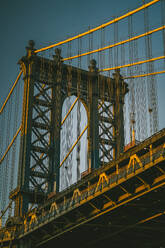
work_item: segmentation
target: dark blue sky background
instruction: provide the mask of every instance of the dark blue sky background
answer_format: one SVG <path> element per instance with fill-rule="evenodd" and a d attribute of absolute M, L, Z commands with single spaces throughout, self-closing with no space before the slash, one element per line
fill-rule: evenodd
<path fill-rule="evenodd" d="M 90 27 L 94 27 L 110 20 L 114 16 L 119 16 L 127 12 L 128 10 L 136 8 L 143 4 L 142 0 L 84 0 L 7 0 L 0 0 L 0 57 L 0 106 L 1 106 L 18 74 L 19 68 L 17 64 L 18 60 L 25 54 L 25 47 L 27 46 L 28 40 L 33 39 L 36 44 L 36 48 L 39 48 L 55 42 L 63 40 L 66 38 L 85 31 Z M 160 126 L 162 129 L 165 125 L 164 109 L 165 103 L 164 95 L 165 89 L 164 82 L 157 86 L 159 86 L 158 98 L 159 96 L 159 106 Z"/>

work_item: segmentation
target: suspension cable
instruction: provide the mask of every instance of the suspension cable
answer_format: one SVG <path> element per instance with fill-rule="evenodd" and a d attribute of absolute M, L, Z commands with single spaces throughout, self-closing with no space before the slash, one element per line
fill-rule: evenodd
<path fill-rule="evenodd" d="M 80 135 L 72 146 L 71 148 L 61 163 L 60 164 L 60 168 L 73 150 L 76 145 L 79 141 L 80 139 L 83 135 L 87 129 L 88 127 L 88 125 L 86 125 L 86 126 Z"/>
<path fill-rule="evenodd" d="M 61 123 L 61 127 L 62 126 L 69 115 L 70 113 L 73 109 L 75 105 L 78 100 L 78 97 L 77 97 L 71 106 L 69 110 L 64 118 Z"/>
<path fill-rule="evenodd" d="M 18 135 L 21 130 L 21 126 L 20 126 L 12 140 L 9 145 L 5 152 L 0 161 L 0 165 L 4 159 L 9 151 L 14 142 Z"/>
<path fill-rule="evenodd" d="M 148 76 L 161 74 L 165 73 L 165 69 L 164 71 L 153 72 L 145 74 L 136 75 L 127 77 L 122 78 L 124 79 L 128 79 L 133 78 L 145 77 Z"/>
<path fill-rule="evenodd" d="M 75 59 L 80 57 L 89 55 L 95 53 L 109 49 L 113 48 L 117 46 L 122 45 L 124 44 L 138 39 L 152 34 L 154 33 L 165 29 L 165 25 L 164 25 L 160 27 L 149 31 L 144 33 L 130 38 L 107 46 L 97 49 L 91 51 L 76 55 L 71 57 L 63 58 L 62 61 L 65 61 Z"/>
<path fill-rule="evenodd" d="M 114 67 L 101 69 L 99 71 L 101 72 L 113 70 L 123 68 L 129 67 L 137 65 L 140 65 L 146 63 L 155 61 L 160 60 L 165 58 L 165 54 L 164 56 L 161 56 L 153 58 L 146 60 L 139 61 L 137 62 L 131 63 L 124 65 Z"/>
<path fill-rule="evenodd" d="M 20 78 L 22 73 L 22 70 L 21 70 L 17 77 L 15 82 L 12 87 L 4 103 L 1 109 L 0 110 L 0 114 L 1 114 L 9 99 L 12 93 Z"/>
<path fill-rule="evenodd" d="M 134 10 L 130 11 L 127 13 L 119 17 L 115 18 L 112 20 L 106 23 L 94 28 L 82 33 L 72 37 L 65 40 L 51 45 L 34 51 L 36 53 L 38 53 L 52 48 L 55 47 L 62 45 L 69 42 L 85 36 L 89 34 L 99 30 L 108 26 L 121 20 L 142 10 L 160 1 L 161 0 L 154 0 L 148 3 L 144 4 L 138 8 Z"/>

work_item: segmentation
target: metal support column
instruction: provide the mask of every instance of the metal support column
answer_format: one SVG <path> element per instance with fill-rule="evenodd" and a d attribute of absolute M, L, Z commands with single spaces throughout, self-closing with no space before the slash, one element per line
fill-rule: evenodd
<path fill-rule="evenodd" d="M 99 168 L 100 164 L 99 157 L 99 128 L 98 109 L 98 70 L 96 67 L 96 62 L 94 59 L 90 61 L 89 72 L 88 91 L 88 120 L 89 124 L 88 135 L 88 152 L 89 168 Z"/>
<path fill-rule="evenodd" d="M 52 114 L 53 122 L 52 122 L 54 126 L 52 126 L 52 130 L 54 130 L 51 137 L 54 141 L 52 142 L 54 145 L 54 150 L 53 148 L 54 154 L 54 164 L 52 167 L 54 171 L 53 170 L 54 178 L 54 188 L 51 187 L 49 192 L 56 191 L 54 192 L 58 192 L 59 190 L 59 180 L 60 174 L 59 176 L 60 162 L 60 133 L 61 129 L 62 111 L 62 97 L 61 93 L 62 83 L 62 65 L 61 58 L 62 60 L 61 54 L 61 50 L 57 48 L 55 51 L 56 55 L 54 56 L 54 60 L 56 68 L 57 68 L 55 74 L 55 84 L 53 84 L 52 97 Z"/>
<path fill-rule="evenodd" d="M 42 59 L 34 54 L 34 42 L 31 41 L 27 49 L 28 51 L 27 56 L 23 57 L 19 62 L 22 68 L 24 77 L 24 90 L 23 111 L 21 136 L 20 155 L 18 179 L 18 187 L 11 193 L 10 198 L 15 201 L 15 216 L 23 216 L 27 211 L 30 204 L 36 204 L 38 205 L 43 203 L 49 193 L 59 191 L 59 176 L 60 154 L 60 137 L 61 115 L 61 83 L 62 79 L 61 68 L 61 61 L 60 50 L 56 48 L 56 54 L 53 60 L 44 59 L 44 63 L 46 64 L 44 72 L 41 69 Z M 41 74 L 42 71 L 43 77 Z"/>
<path fill-rule="evenodd" d="M 28 208 L 29 198 L 28 194 L 26 194 L 22 195 L 22 192 L 28 192 L 29 190 L 29 182 L 30 172 L 29 168 L 30 160 L 30 149 L 31 141 L 32 119 L 32 110 L 33 100 L 32 96 L 34 91 L 34 81 L 32 76 L 35 69 L 31 62 L 31 57 L 34 56 L 34 43 L 35 42 L 31 41 L 29 43 L 29 47 L 25 48 L 27 49 L 27 56 L 23 57 L 21 61 L 19 61 L 23 71 L 24 81 L 24 89 L 23 106 L 22 123 L 21 132 L 20 155 L 19 161 L 18 182 L 18 187 L 17 194 L 15 202 L 15 216 L 23 216 L 24 213 L 27 212 Z"/>

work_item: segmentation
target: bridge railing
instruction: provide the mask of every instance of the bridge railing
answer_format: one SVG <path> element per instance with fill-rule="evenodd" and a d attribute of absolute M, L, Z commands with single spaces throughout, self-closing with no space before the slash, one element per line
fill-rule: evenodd
<path fill-rule="evenodd" d="M 78 189 L 74 191 L 72 196 L 67 199 L 64 196 L 64 199 L 60 199 L 59 203 L 56 202 L 56 196 L 50 200 L 50 205 L 46 207 L 46 209 L 43 208 L 41 214 L 39 209 L 34 209 L 26 219 L 25 223 L 19 234 L 23 235 L 28 232 L 30 232 L 35 228 L 39 228 L 40 224 L 47 223 L 55 218 L 57 218 L 62 215 L 71 210 L 82 204 L 84 204 L 90 201 L 91 197 L 95 197 L 105 191 L 117 186 L 123 182 L 127 180 L 152 167 L 157 166 L 157 162 L 164 161 L 165 157 L 165 143 L 151 150 L 148 149 L 147 153 L 141 156 L 134 155 L 130 157 L 129 163 L 121 168 L 117 168 L 117 163 L 115 172 L 108 174 L 102 172 L 102 180 L 98 179 L 95 183 L 89 186 L 85 189 L 81 191 Z"/>
<path fill-rule="evenodd" d="M 65 195 L 60 199 L 58 199 L 59 203 L 56 202 L 56 196 L 49 200 L 50 204 L 47 204 L 46 207 L 33 209 L 24 219 L 24 221 L 19 229 L 6 226 L 0 230 L 0 241 L 4 242 L 15 239 L 15 237 L 19 238 L 19 236 L 25 235 L 30 232 L 37 228 L 59 217 L 83 204 L 84 204 L 105 192 L 119 186 L 123 182 L 137 176 L 144 171 L 154 167 L 160 169 L 158 164 L 164 162 L 165 158 L 165 144 L 161 144 L 155 148 L 147 147 L 142 151 L 146 153 L 143 155 L 139 155 L 133 154 L 130 158 L 127 164 L 120 168 L 118 168 L 118 164 L 115 164 L 115 172 L 111 173 L 104 172 L 99 175 L 99 177 L 94 174 L 97 178 L 96 182 L 91 185 L 90 184 L 83 190 L 79 190 L 78 188 L 70 193 L 72 195 L 66 199 Z M 111 202 L 114 207 L 116 203 Z"/>

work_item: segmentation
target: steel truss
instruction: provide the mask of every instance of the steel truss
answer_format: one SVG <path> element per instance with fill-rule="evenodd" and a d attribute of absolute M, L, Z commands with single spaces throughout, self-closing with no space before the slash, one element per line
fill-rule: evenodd
<path fill-rule="evenodd" d="M 110 238 L 112 247 L 119 247 L 119 241 L 134 244 L 138 248 L 142 243 L 144 247 L 156 247 L 156 244 L 162 244 L 161 233 L 164 233 L 164 217 L 165 213 L 164 204 L 164 198 L 160 197 L 164 194 L 165 184 L 165 172 L 164 168 L 165 154 L 165 129 L 145 141 L 129 151 L 125 152 L 118 160 L 112 162 L 92 173 L 85 178 L 76 185 L 52 198 L 40 208 L 35 209 L 28 214 L 24 220 L 24 223 L 17 234 L 18 239 L 27 244 L 30 238 L 32 247 L 45 247 L 49 244 L 63 244 L 63 240 L 67 239 L 69 244 L 75 235 L 82 237 L 82 232 L 84 235 L 80 247 L 94 247 L 103 241 Z M 6 229 L 2 231 L 4 235 L 2 240 L 4 244 L 9 240 L 13 239 L 13 243 L 18 242 L 14 237 L 15 230 L 10 228 Z M 132 234 L 132 239 L 127 237 L 127 230 Z M 121 239 L 115 239 L 119 234 Z M 155 246 L 150 246 L 156 241 Z"/>
<path fill-rule="evenodd" d="M 56 49 L 52 60 L 40 57 L 35 54 L 34 43 L 32 40 L 27 48 L 27 55 L 19 61 L 24 78 L 24 87 L 23 112 L 21 130 L 21 144 L 19 165 L 18 186 L 10 195 L 10 198 L 15 201 L 15 216 L 23 216 L 31 205 L 40 205 L 46 200 L 49 193 L 59 191 L 60 146 L 60 138 L 62 107 L 64 100 L 71 95 L 75 95 L 84 105 L 87 112 L 88 128 L 87 134 L 88 144 L 88 168 L 91 170 L 99 167 L 115 158 L 117 158 L 123 150 L 124 142 L 124 132 L 123 113 L 124 95 L 128 92 L 127 85 L 120 74 L 119 70 L 115 71 L 112 79 L 99 74 L 95 60 L 90 61 L 89 71 L 81 70 L 70 65 L 63 64 L 59 49 Z"/>

